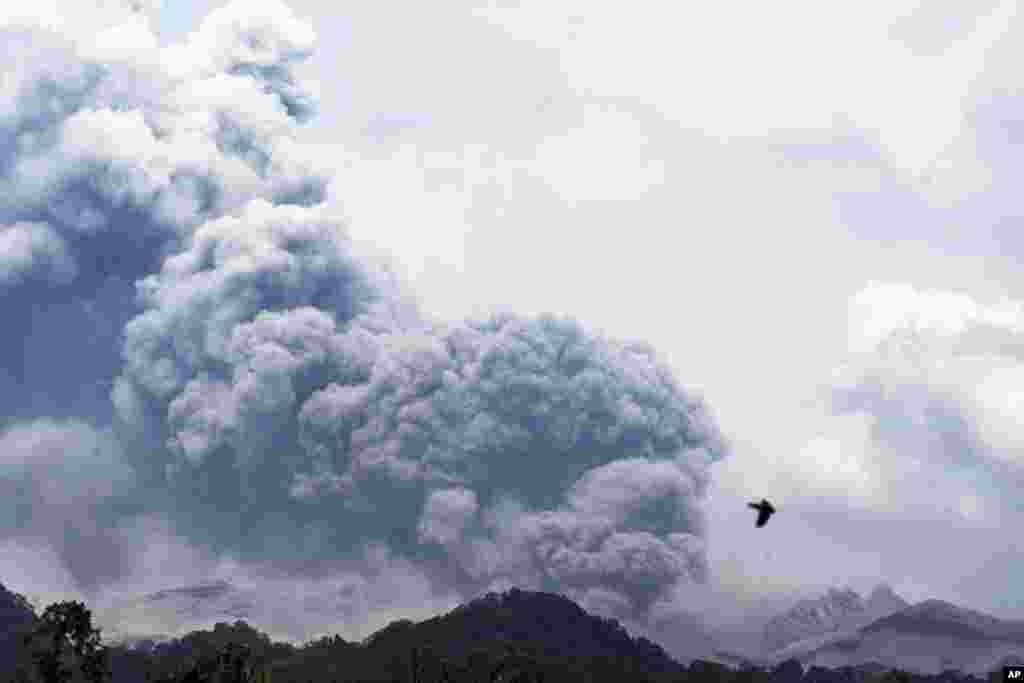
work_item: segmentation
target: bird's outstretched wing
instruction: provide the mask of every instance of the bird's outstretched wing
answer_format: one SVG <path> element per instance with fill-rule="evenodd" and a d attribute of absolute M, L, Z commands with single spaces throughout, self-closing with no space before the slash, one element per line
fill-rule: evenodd
<path fill-rule="evenodd" d="M 775 511 L 774 507 L 766 500 L 763 500 L 758 503 L 748 503 L 748 507 L 758 510 L 759 513 L 756 522 L 756 527 L 760 528 L 764 526 L 770 517 Z"/>

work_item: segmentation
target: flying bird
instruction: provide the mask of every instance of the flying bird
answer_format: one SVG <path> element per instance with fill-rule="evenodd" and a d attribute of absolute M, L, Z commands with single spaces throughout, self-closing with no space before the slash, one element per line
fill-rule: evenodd
<path fill-rule="evenodd" d="M 759 528 L 764 526 L 772 514 L 776 512 L 775 508 L 764 498 L 760 503 L 748 503 L 749 507 L 759 511 L 755 526 Z"/>

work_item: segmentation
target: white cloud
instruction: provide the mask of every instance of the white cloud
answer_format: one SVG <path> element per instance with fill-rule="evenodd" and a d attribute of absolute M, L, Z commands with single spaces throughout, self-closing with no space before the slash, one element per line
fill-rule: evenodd
<path fill-rule="evenodd" d="M 932 396 L 951 396 L 961 403 L 961 409 L 993 456 L 1019 463 L 1019 447 L 1024 441 L 1024 430 L 1019 419 L 1024 407 L 1024 305 L 1012 299 L 986 305 L 963 293 L 918 290 L 908 284 L 875 284 L 856 295 L 851 305 L 850 342 L 856 360 L 841 373 L 843 391 L 857 391 L 857 385 L 867 379 L 888 387 L 895 397 L 902 399 L 906 410 L 915 410 L 911 390 L 917 385 L 925 402 Z M 926 418 L 921 414 L 918 420 L 920 426 Z"/>
<path fill-rule="evenodd" d="M 974 388 L 973 397 L 978 408 L 978 417 L 982 433 L 987 441 L 996 448 L 996 453 L 1020 465 L 1024 464 L 1024 423 L 1024 362 L 1016 365 L 997 369 L 987 376 Z"/>
<path fill-rule="evenodd" d="M 927 342 L 932 344 L 963 339 L 969 330 L 984 328 L 1002 329 L 1011 334 L 1024 334 L 1024 304 L 1008 301 L 992 306 L 981 305 L 969 295 L 957 292 L 920 290 L 907 283 L 874 283 L 855 295 L 850 308 L 850 346 L 852 351 L 876 350 L 879 344 L 890 338 L 907 334 L 927 337 Z"/>
<path fill-rule="evenodd" d="M 812 437 L 803 448 L 795 453 L 793 465 L 800 474 L 793 481 L 799 486 L 806 486 L 809 481 L 818 495 L 825 494 L 838 500 L 846 499 L 852 507 L 873 507 L 885 502 L 887 491 L 882 488 L 884 482 L 880 480 L 883 473 L 879 471 L 877 453 L 871 439 L 872 420 L 869 416 L 857 414 L 833 418 L 826 423 L 823 433 Z"/>
<path fill-rule="evenodd" d="M 533 160 L 527 164 L 527 173 L 543 179 L 568 204 L 589 200 L 637 200 L 653 187 L 663 184 L 666 180 L 665 163 L 657 146 L 649 137 L 642 123 L 626 111 L 617 110 L 610 105 L 589 104 L 584 107 L 582 127 L 570 129 L 566 135 L 547 137 L 540 142 Z"/>
<path fill-rule="evenodd" d="M 698 8 L 652 2 L 623 6 L 612 2 L 588 3 L 566 0 L 562 2 L 526 2 L 511 6 L 492 5 L 480 13 L 521 39 L 533 41 L 558 53 L 561 65 L 577 92 L 628 96 L 649 103 L 681 123 L 723 135 L 758 135 L 785 130 L 832 128 L 838 117 L 850 117 L 856 125 L 878 133 L 890 159 L 898 166 L 922 171 L 962 129 L 965 101 L 991 47 L 1004 38 L 1014 16 L 1015 3 L 1003 2 L 999 8 L 950 8 L 951 21 L 983 15 L 971 30 L 937 54 L 920 54 L 912 44 L 931 30 L 916 1 L 861 3 L 855 6 L 797 0 L 769 5 L 722 3 Z"/>

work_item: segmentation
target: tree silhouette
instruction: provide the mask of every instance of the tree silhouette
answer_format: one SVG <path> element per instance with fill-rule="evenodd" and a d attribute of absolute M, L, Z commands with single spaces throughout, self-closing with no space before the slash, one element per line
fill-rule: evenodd
<path fill-rule="evenodd" d="M 180 677 L 181 683 L 252 683 L 269 680 L 266 672 L 260 671 L 253 665 L 251 657 L 252 651 L 247 645 L 229 642 L 212 655 L 200 656 L 191 668 Z"/>
<path fill-rule="evenodd" d="M 43 683 L 61 683 L 72 680 L 77 671 L 80 678 L 89 683 L 99 683 L 109 678 L 110 673 L 108 665 L 106 648 L 101 645 L 100 629 L 92 626 L 91 612 L 79 601 L 66 601 L 52 604 L 45 610 L 36 626 L 24 639 L 25 645 L 29 648 L 36 672 Z"/>

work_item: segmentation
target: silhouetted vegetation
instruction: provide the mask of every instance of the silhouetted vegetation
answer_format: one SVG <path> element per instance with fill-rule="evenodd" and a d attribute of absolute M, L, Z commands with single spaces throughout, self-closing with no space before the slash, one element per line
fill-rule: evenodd
<path fill-rule="evenodd" d="M 18 667 L 24 665 L 25 649 L 22 641 L 35 625 L 37 618 L 33 606 L 24 596 L 8 591 L 0 583 L 0 680 L 11 680 L 15 675 Z"/>
<path fill-rule="evenodd" d="M 699 660 L 685 666 L 671 659 L 659 646 L 643 638 L 632 638 L 617 621 L 589 615 L 572 601 L 558 595 L 518 590 L 484 596 L 447 614 L 417 623 L 407 620 L 394 621 L 362 642 L 349 642 L 337 636 L 326 636 L 299 646 L 274 641 L 242 621 L 217 624 L 212 630 L 196 631 L 167 642 L 140 641 L 130 645 L 101 646 L 99 630 L 92 627 L 90 611 L 80 602 L 51 604 L 39 618 L 24 598 L 0 588 L 0 644 L 5 662 L 16 662 L 18 667 L 0 668 L 0 681 L 90 683 L 107 680 L 119 683 L 594 683 L 617 681 L 646 683 L 984 683 L 982 679 L 951 670 L 937 676 L 919 676 L 874 665 L 828 669 L 816 666 L 806 669 L 795 659 L 769 669 L 749 665 L 736 670 L 719 663 Z M 20 650 L 12 650 L 10 633 L 20 634 Z"/>
<path fill-rule="evenodd" d="M 38 681 L 42 683 L 98 683 L 109 680 L 110 674 L 107 657 L 107 650 L 101 643 L 100 629 L 92 626 L 90 611 L 81 602 L 69 601 L 56 603 L 47 607 L 41 616 L 22 635 L 21 642 L 23 647 L 16 657 L 15 678 L 21 681 Z"/>

